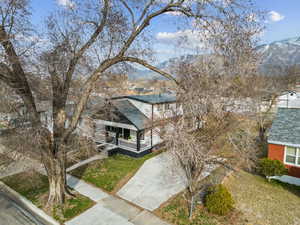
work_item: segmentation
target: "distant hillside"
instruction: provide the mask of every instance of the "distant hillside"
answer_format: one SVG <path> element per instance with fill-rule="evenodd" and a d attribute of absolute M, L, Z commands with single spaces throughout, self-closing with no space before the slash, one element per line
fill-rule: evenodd
<path fill-rule="evenodd" d="M 269 44 L 260 45 L 256 49 L 262 57 L 262 62 L 259 68 L 262 73 L 266 75 L 281 75 L 284 70 L 289 66 L 300 65 L 300 37 L 295 37 L 297 38 L 292 38 L 273 42 Z M 196 55 L 185 55 L 183 56 L 171 58 L 156 65 L 160 69 L 167 72 L 171 72 L 172 67 L 180 62 L 185 61 L 185 62 L 194 63 L 201 59 L 204 56 Z M 133 80 L 140 79 L 145 79 L 154 80 L 152 79 L 164 80 L 165 78 L 158 74 L 150 70 L 141 70 L 129 65 L 128 74 L 129 79 Z"/>

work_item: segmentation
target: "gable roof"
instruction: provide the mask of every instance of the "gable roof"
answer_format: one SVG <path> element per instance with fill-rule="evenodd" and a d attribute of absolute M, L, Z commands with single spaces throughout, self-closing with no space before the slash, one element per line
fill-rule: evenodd
<path fill-rule="evenodd" d="M 288 145 L 296 147 L 300 147 L 300 109 L 294 108 L 279 108 L 275 119 L 270 130 L 268 140 L 269 143 L 285 145 Z"/>
<path fill-rule="evenodd" d="M 165 94 L 154 94 L 152 95 L 132 95 L 117 97 L 116 97 L 112 99 L 117 99 L 126 98 L 135 100 L 140 101 L 146 103 L 152 104 L 156 104 L 169 103 L 176 102 L 176 97 L 175 95 Z"/>
<path fill-rule="evenodd" d="M 121 101 L 117 101 L 112 104 L 117 108 L 119 112 L 123 115 L 139 130 L 145 129 L 146 128 L 150 126 L 150 120 L 137 108 L 127 100 L 123 100 Z"/>

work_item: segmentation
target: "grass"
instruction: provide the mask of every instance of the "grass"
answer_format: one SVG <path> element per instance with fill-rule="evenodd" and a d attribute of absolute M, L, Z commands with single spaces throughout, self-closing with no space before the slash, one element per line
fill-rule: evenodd
<path fill-rule="evenodd" d="M 185 193 L 181 193 L 176 196 L 165 203 L 158 209 L 154 211 L 158 216 L 173 224 L 180 225 L 230 225 L 245 225 L 245 222 L 239 210 L 234 210 L 226 216 L 219 216 L 209 213 L 203 205 L 199 204 L 196 205 L 193 212 L 193 217 L 189 220 L 189 214 L 188 210 L 189 206 L 187 201 L 185 197 Z M 221 167 L 213 171 L 210 176 L 207 177 L 201 181 L 203 186 L 218 184 L 223 180 L 226 175 L 228 171 Z"/>
<path fill-rule="evenodd" d="M 125 155 L 117 154 L 108 158 L 102 160 L 98 160 L 91 163 L 86 166 L 79 167 L 71 172 L 71 174 L 80 178 L 92 184 L 109 192 L 115 192 L 131 177 L 146 160 L 151 158 L 160 153 L 161 152 L 154 152 L 143 157 L 139 158 L 133 158 Z"/>
<path fill-rule="evenodd" d="M 236 207 L 243 212 L 244 216 L 249 222 L 249 224 L 264 225 L 293 225 L 300 224 L 300 188 L 296 186 L 274 181 L 268 182 L 265 178 L 242 171 L 235 176 L 230 176 L 226 182 L 226 185 L 231 192 L 236 202 Z"/>
<path fill-rule="evenodd" d="M 174 198 L 169 201 L 164 205 L 155 211 L 157 215 L 167 221 L 173 224 L 180 225 L 220 225 L 239 224 L 241 225 L 245 223 L 240 215 L 240 212 L 236 210 L 229 214 L 225 216 L 220 216 L 214 215 L 208 212 L 203 206 L 204 205 L 197 204 L 194 209 L 192 218 L 190 220 L 189 218 L 188 205 L 183 192 Z"/>
<path fill-rule="evenodd" d="M 71 198 L 68 198 L 63 206 L 56 206 L 53 210 L 46 208 L 46 204 L 49 191 L 48 181 L 47 177 L 36 172 L 31 171 L 29 172 L 23 172 L 19 174 L 13 175 L 2 179 L 3 182 L 26 198 L 32 202 L 38 207 L 43 209 L 47 213 L 52 216 L 57 220 L 62 223 L 78 215 L 87 209 L 94 205 L 94 202 L 87 198 L 75 192 L 75 197 Z"/>
<path fill-rule="evenodd" d="M 186 201 L 184 198 L 183 194 L 181 194 L 176 197 L 170 201 L 164 206 L 157 210 L 157 212 L 156 212 L 160 217 L 173 224 L 180 225 L 217 225 L 218 223 L 214 216 L 209 215 L 209 213 L 201 207 L 199 205 L 195 208 L 192 219 L 190 221 L 189 219 L 188 206 Z"/>

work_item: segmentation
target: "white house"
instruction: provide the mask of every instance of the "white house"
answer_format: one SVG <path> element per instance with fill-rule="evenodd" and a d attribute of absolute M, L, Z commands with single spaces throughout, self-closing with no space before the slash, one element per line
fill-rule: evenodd
<path fill-rule="evenodd" d="M 150 152 L 156 146 L 163 142 L 160 136 L 161 130 L 158 126 L 155 125 L 157 121 L 161 121 L 163 119 L 167 119 L 173 116 L 175 111 L 180 111 L 178 106 L 176 104 L 176 95 L 156 94 L 158 95 L 135 95 L 116 97 L 111 99 L 111 113 L 108 115 L 99 114 L 94 117 L 96 126 L 96 142 L 101 143 L 108 143 L 116 146 L 115 151 L 125 154 L 137 157 L 142 156 Z"/>

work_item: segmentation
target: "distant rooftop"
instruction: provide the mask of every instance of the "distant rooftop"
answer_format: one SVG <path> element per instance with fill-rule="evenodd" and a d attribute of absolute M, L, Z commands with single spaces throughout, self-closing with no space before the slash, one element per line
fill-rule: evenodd
<path fill-rule="evenodd" d="M 147 103 L 152 104 L 156 104 L 167 103 L 176 102 L 176 97 L 175 95 L 165 94 L 157 94 L 153 95 L 133 95 L 117 97 L 113 98 L 114 99 L 128 98 L 131 99 L 136 100 Z"/>

